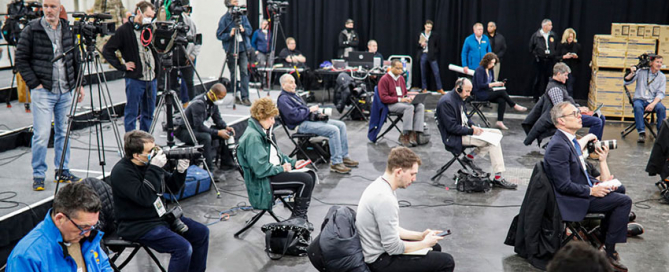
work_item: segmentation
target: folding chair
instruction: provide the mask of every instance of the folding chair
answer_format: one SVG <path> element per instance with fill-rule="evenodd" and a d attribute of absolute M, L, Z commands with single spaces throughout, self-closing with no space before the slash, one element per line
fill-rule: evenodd
<path fill-rule="evenodd" d="M 657 137 L 655 131 L 654 133 L 653 127 L 651 123 L 655 120 L 655 115 L 653 111 L 649 112 L 644 112 L 643 120 L 646 127 L 650 132 L 653 136 L 655 138 Z M 623 138 L 632 132 L 636 127 L 636 121 L 634 121 L 634 122 L 622 131 L 621 132 L 621 137 Z M 624 88 L 626 94 L 628 98 L 629 103 L 633 106 L 633 99 L 627 87 L 625 85 Z M 649 118 L 651 121 L 650 123 L 648 120 Z"/>
<path fill-rule="evenodd" d="M 452 164 L 456 161 L 465 169 L 469 169 L 468 168 L 465 163 L 464 163 L 460 157 L 460 154 L 458 154 L 446 148 L 446 150 L 450 152 L 453 156 L 454 157 L 450 160 L 439 169 L 435 175 L 431 177 L 431 180 L 434 181 L 438 179 L 444 172 L 448 170 Z M 473 146 L 463 146 L 463 150 L 461 151 L 461 155 L 465 155 L 466 157 L 466 149 L 475 147 Z"/>
<path fill-rule="evenodd" d="M 600 225 L 594 221 L 599 220 L 603 220 L 606 216 L 602 213 L 587 213 L 583 221 L 577 222 L 573 222 L 563 221 L 565 225 L 565 231 L 569 231 L 571 233 L 567 236 L 565 232 L 565 238 L 562 240 L 561 245 L 562 246 L 566 245 L 569 241 L 573 240 L 577 240 L 587 242 L 595 248 L 599 249 L 603 245 L 597 236 Z"/>
<path fill-rule="evenodd" d="M 386 117 L 386 122 L 390 122 L 390 124 L 382 133 L 377 136 L 376 141 L 377 141 L 383 137 L 394 128 L 401 134 L 402 132 L 400 128 L 398 127 L 398 123 L 402 121 L 403 114 L 397 113 L 389 112 Z"/>
<path fill-rule="evenodd" d="M 138 242 L 127 241 L 120 238 L 116 232 L 116 228 L 115 224 L 113 199 L 111 186 L 103 181 L 95 178 L 87 178 L 82 181 L 90 186 L 96 193 L 103 204 L 103 209 L 100 213 L 100 225 L 99 229 L 106 231 L 102 242 L 107 249 L 110 260 L 110 265 L 114 271 L 121 271 L 134 257 L 140 249 L 144 249 L 151 259 L 158 267 L 162 272 L 166 271 L 152 251 L 146 246 Z M 131 252 L 119 266 L 115 264 L 126 248 L 132 248 Z"/>
<path fill-rule="evenodd" d="M 471 110 L 466 114 L 467 118 L 471 118 L 475 113 L 480 118 L 486 127 L 491 127 L 490 123 L 483 113 L 482 111 L 482 107 L 490 107 L 490 101 L 480 101 L 476 100 L 474 96 L 470 96 L 470 98 L 465 101 L 466 105 L 467 105 L 471 106 Z"/>
<path fill-rule="evenodd" d="M 255 215 L 245 223 L 244 227 L 235 233 L 233 237 L 238 238 L 244 232 L 253 226 L 265 213 L 269 213 L 273 217 L 276 222 L 282 221 L 275 215 L 273 211 L 269 210 L 262 210 Z M 290 190 L 273 190 L 273 200 L 275 203 L 277 199 L 281 201 L 287 209 L 288 208 L 292 213 L 293 209 L 292 207 L 284 198 L 294 194 L 294 192 Z"/>
<path fill-rule="evenodd" d="M 287 127 L 284 123 L 281 116 L 276 119 L 281 123 L 286 134 L 295 147 L 288 156 L 292 157 L 299 153 L 306 158 L 310 158 L 309 157 L 305 150 L 309 148 L 313 148 L 318 156 L 317 160 L 313 160 L 311 165 L 316 172 L 318 172 L 318 168 L 314 165 L 321 162 L 326 163 L 329 161 L 324 157 L 327 155 L 327 152 L 317 145 L 311 144 L 311 139 L 319 136 L 315 134 L 309 133 L 293 133 L 291 134 Z"/>

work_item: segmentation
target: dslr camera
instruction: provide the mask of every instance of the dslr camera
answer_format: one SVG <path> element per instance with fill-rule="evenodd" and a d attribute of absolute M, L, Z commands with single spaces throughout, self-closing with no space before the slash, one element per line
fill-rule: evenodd
<path fill-rule="evenodd" d="M 172 209 L 163 215 L 164 218 L 170 226 L 170 229 L 175 232 L 180 234 L 181 235 L 185 234 L 189 229 L 187 225 L 180 219 L 183 215 L 183 211 L 181 207 L 177 206 Z"/>
<path fill-rule="evenodd" d="M 166 148 L 162 150 L 166 156 L 168 160 L 172 160 L 187 159 L 193 161 L 197 160 L 203 156 L 203 152 L 204 150 L 203 145 L 200 145 L 192 147 L 184 147 L 168 149 Z"/>
<path fill-rule="evenodd" d="M 617 141 L 615 140 L 609 140 L 599 141 L 595 142 L 594 140 L 587 143 L 587 149 L 589 153 L 594 153 L 597 148 L 601 148 L 600 149 L 604 146 L 608 147 L 609 150 L 617 149 Z"/>

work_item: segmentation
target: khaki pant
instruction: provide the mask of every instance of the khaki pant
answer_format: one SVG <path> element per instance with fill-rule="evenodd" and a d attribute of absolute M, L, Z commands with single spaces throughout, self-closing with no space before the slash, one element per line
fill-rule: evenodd
<path fill-rule="evenodd" d="M 477 139 L 473 138 L 469 135 L 465 135 L 467 136 L 462 136 L 462 146 L 476 146 L 475 151 L 477 155 L 484 156 L 488 153 L 490 153 L 490 158 L 492 166 L 492 174 L 504 172 L 505 168 L 501 146 L 501 142 L 499 146 L 495 146 L 487 142 Z M 502 134 L 500 130 L 494 129 L 483 128 L 484 131 L 493 133 Z"/>
<path fill-rule="evenodd" d="M 493 71 L 495 80 L 499 81 L 503 81 L 499 78 L 499 75 L 501 67 L 501 63 L 498 63 L 494 66 Z"/>

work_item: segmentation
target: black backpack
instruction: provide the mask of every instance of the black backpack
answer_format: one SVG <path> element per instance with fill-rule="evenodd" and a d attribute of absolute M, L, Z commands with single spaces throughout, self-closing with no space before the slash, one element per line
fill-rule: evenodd
<path fill-rule="evenodd" d="M 491 182 L 489 176 L 491 175 L 487 172 L 485 175 L 475 172 L 471 173 L 465 169 L 460 169 L 454 177 L 457 188 L 458 191 L 463 192 L 469 193 L 474 192 L 486 192 L 492 189 Z"/>

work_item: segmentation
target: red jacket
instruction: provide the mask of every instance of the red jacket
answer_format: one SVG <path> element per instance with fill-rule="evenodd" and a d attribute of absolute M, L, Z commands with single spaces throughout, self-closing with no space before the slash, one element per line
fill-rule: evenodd
<path fill-rule="evenodd" d="M 378 84 L 378 88 L 379 96 L 381 100 L 384 104 L 390 104 L 399 103 L 398 98 L 401 98 L 397 94 L 396 89 L 396 85 L 400 87 L 402 91 L 402 97 L 407 97 L 407 92 L 405 80 L 403 76 L 399 76 L 398 80 L 396 82 L 391 75 L 387 73 L 380 80 Z"/>

